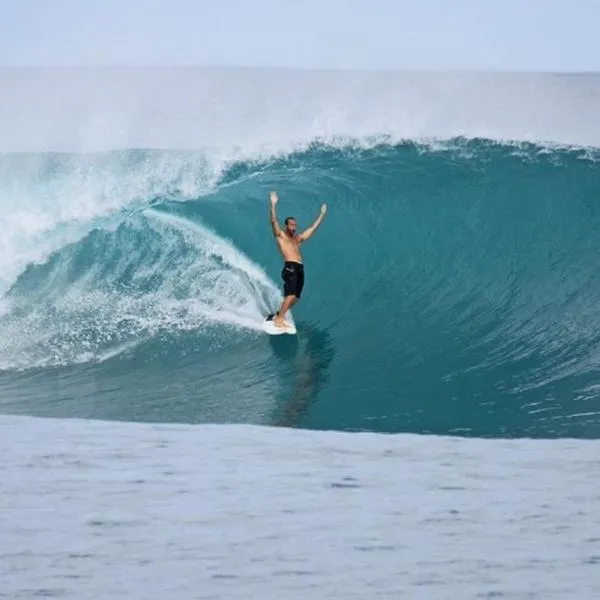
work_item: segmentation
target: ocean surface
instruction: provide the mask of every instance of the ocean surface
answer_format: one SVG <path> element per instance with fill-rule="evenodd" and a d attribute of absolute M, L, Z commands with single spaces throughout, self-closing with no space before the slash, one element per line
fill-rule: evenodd
<path fill-rule="evenodd" d="M 1 439 L 0 598 L 67 597 L 180 598 L 267 597 L 592 598 L 600 592 L 600 497 L 594 487 L 600 444 L 600 75 L 388 73 L 222 69 L 4 69 L 0 71 L 0 420 Z M 293 312 L 297 336 L 266 336 L 260 322 L 282 301 L 281 261 L 267 220 L 270 190 L 279 192 L 278 217 L 295 216 L 301 229 L 311 224 L 324 201 L 329 208 L 322 226 L 303 248 L 307 284 Z"/>
<path fill-rule="evenodd" d="M 6 417 L 0 420 L 0 438 L 2 489 L 0 519 L 0 598 L 107 598 L 164 599 L 278 598 L 305 599 L 417 598 L 426 600 L 467 599 L 596 599 L 600 591 L 600 494 L 597 483 L 598 444 L 588 440 L 490 440 L 435 436 L 329 432 L 236 425 L 170 425 Z"/>

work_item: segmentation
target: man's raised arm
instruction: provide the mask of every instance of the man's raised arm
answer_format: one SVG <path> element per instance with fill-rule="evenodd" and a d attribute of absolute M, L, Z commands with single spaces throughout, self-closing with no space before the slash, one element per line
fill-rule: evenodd
<path fill-rule="evenodd" d="M 315 221 L 310 227 L 300 234 L 299 239 L 302 243 L 303 242 L 309 239 L 319 227 L 324 217 L 327 210 L 326 203 L 321 206 L 320 214 Z"/>
<path fill-rule="evenodd" d="M 282 234 L 281 229 L 277 221 L 275 206 L 277 204 L 278 198 L 276 191 L 272 191 L 270 195 L 271 206 L 270 209 L 270 219 L 274 236 L 278 237 Z"/>

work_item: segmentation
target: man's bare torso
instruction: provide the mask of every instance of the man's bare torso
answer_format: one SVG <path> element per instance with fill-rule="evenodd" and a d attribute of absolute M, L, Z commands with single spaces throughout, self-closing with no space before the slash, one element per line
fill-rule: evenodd
<path fill-rule="evenodd" d="M 293 262 L 302 263 L 302 259 L 299 247 L 300 243 L 297 236 L 292 236 L 285 232 L 283 234 L 276 238 L 280 251 L 285 261 L 289 261 Z"/>

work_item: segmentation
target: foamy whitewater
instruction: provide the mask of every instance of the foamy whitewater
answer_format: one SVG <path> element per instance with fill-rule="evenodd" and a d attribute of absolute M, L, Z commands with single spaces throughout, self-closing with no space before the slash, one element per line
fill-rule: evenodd
<path fill-rule="evenodd" d="M 600 433 L 600 206 L 600 75 L 389 73 L 180 68 L 66 69 L 0 69 L 0 413 L 2 468 L 0 534 L 0 597 L 308 598 L 595 598 L 600 592 L 600 495 L 594 485 Z M 304 296 L 292 313 L 299 335 L 270 337 L 261 332 L 261 320 L 281 302 L 281 263 L 268 224 L 268 194 L 279 191 L 279 217 L 294 215 L 302 228 L 310 224 L 323 201 L 329 208 L 324 224 L 303 250 L 306 272 Z"/>

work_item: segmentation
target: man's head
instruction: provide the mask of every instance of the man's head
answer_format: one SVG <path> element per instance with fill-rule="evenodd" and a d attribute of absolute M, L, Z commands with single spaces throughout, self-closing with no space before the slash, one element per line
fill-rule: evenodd
<path fill-rule="evenodd" d="M 296 219 L 293 217 L 287 217 L 285 220 L 286 232 L 291 235 L 294 235 L 296 231 L 297 226 Z"/>

